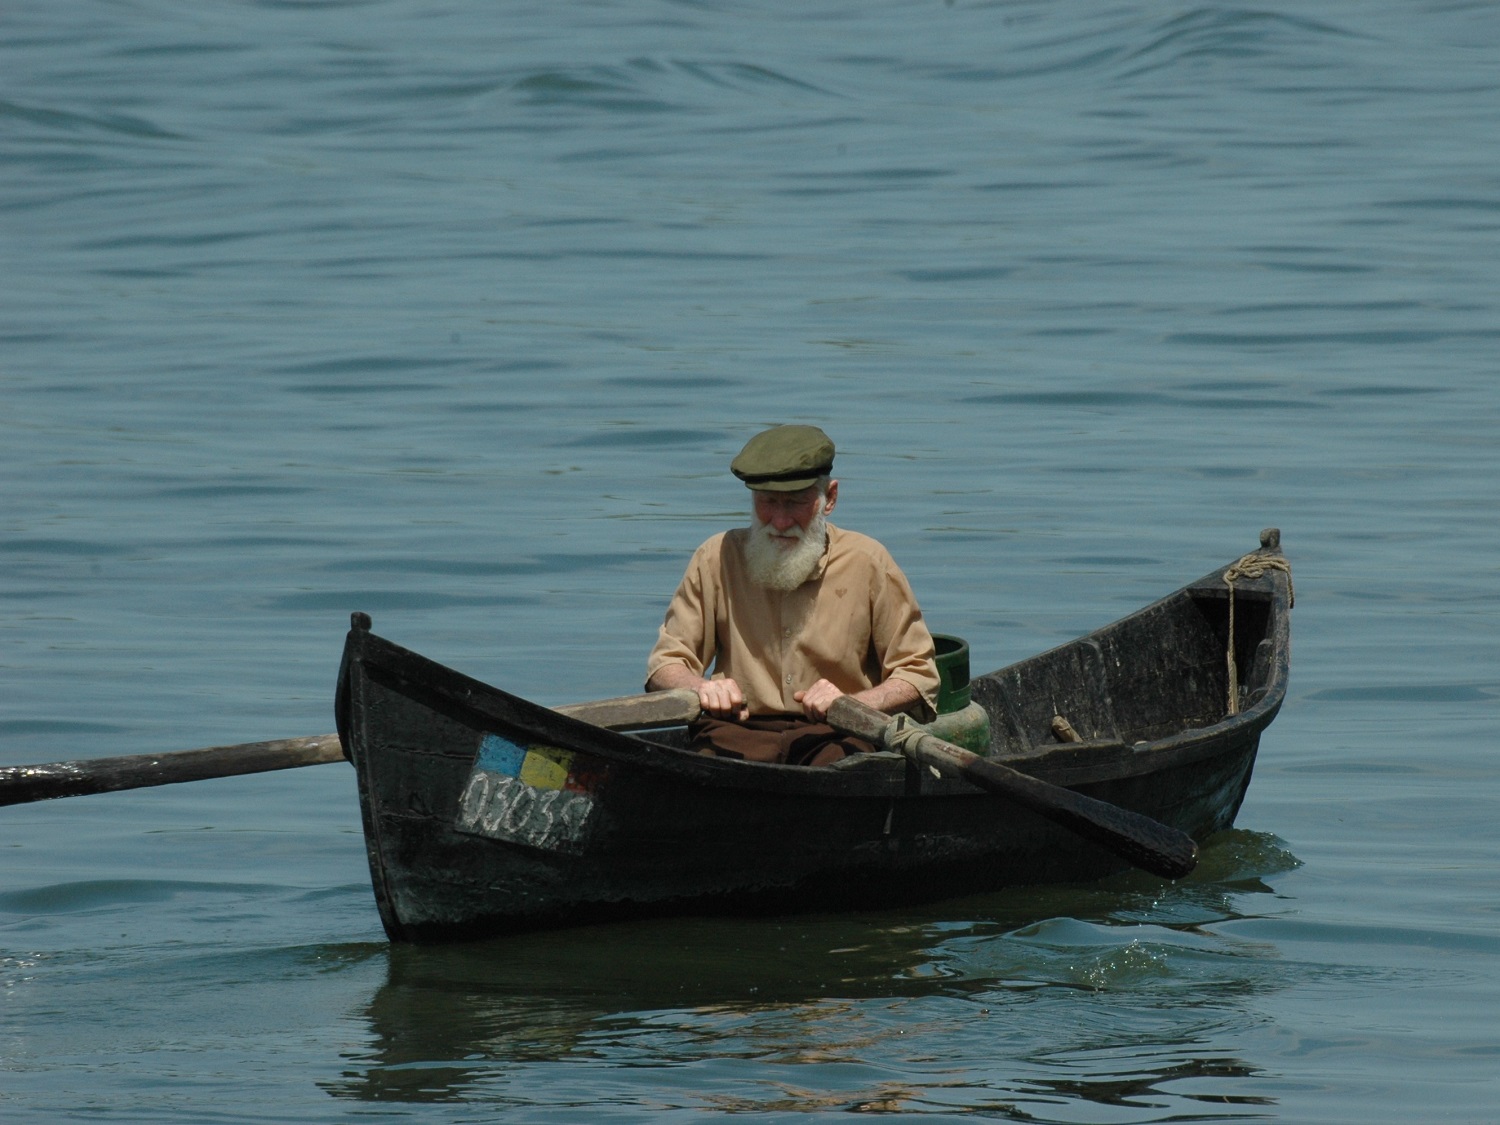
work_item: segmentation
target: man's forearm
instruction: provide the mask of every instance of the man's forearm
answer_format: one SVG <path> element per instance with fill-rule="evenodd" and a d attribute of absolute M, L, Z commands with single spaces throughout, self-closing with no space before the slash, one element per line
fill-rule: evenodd
<path fill-rule="evenodd" d="M 710 681 L 694 672 L 684 664 L 674 663 L 661 666 L 648 680 L 646 686 L 649 691 L 685 688 L 700 692 L 700 697 L 713 694 L 716 687 L 734 691 L 733 706 L 737 708 L 743 703 L 737 687 L 731 688 L 733 681 Z M 908 681 L 895 676 L 882 683 L 852 695 L 877 710 L 890 714 L 909 710 L 921 703 L 921 695 L 917 688 Z M 704 698 L 705 709 L 727 709 L 732 705 L 727 694 L 725 699 Z"/>
<path fill-rule="evenodd" d="M 687 688 L 696 690 L 705 678 L 695 673 L 684 664 L 678 663 L 664 664 L 650 676 L 646 685 L 648 691 L 657 691 Z"/>
<path fill-rule="evenodd" d="M 907 710 L 920 702 L 921 696 L 917 688 L 908 681 L 898 677 L 894 677 L 859 693 L 853 693 L 853 697 L 877 710 L 890 714 Z"/>

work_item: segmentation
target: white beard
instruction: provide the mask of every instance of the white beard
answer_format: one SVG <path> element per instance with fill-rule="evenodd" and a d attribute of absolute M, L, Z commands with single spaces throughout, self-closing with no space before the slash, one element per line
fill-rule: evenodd
<path fill-rule="evenodd" d="M 821 502 L 819 510 L 803 532 L 794 527 L 779 537 L 773 535 L 771 526 L 760 522 L 752 515 L 752 524 L 746 543 L 747 564 L 751 580 L 764 588 L 784 592 L 796 589 L 810 577 L 823 555 L 826 543 L 826 517 Z M 781 545 L 794 537 L 797 541 L 791 546 Z"/>

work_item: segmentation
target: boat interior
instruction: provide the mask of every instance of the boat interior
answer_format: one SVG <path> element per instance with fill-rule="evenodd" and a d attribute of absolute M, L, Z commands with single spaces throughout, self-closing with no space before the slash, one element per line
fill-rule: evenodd
<path fill-rule="evenodd" d="M 968 679 L 968 648 L 957 637 L 939 637 L 939 663 L 945 679 L 941 714 L 931 728 L 941 737 L 994 759 L 1021 759 L 1057 750 L 1060 743 L 1127 745 L 1152 742 L 1219 723 L 1232 713 L 1253 708 L 1274 684 L 1277 664 L 1271 630 L 1275 592 L 1269 580 L 1243 583 L 1233 595 L 1234 667 L 1238 688 L 1233 709 L 1230 704 L 1231 595 L 1217 573 L 1100 630 L 1004 668 Z M 685 727 L 641 731 L 638 736 L 656 743 L 682 747 L 687 743 Z M 963 651 L 944 668 L 943 649 L 957 643 Z"/>

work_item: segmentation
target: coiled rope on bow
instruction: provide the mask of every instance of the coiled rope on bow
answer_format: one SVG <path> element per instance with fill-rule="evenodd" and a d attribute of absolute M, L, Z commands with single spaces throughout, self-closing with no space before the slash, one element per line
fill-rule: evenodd
<path fill-rule="evenodd" d="M 1236 658 L 1235 623 L 1235 581 L 1239 579 L 1256 579 L 1264 576 L 1268 571 L 1276 570 L 1287 574 L 1289 609 L 1295 602 L 1290 565 L 1283 556 L 1254 552 L 1241 558 L 1224 571 L 1223 578 L 1228 588 L 1228 632 L 1227 655 L 1228 689 L 1228 714 L 1233 715 L 1239 712 L 1239 690 Z"/>

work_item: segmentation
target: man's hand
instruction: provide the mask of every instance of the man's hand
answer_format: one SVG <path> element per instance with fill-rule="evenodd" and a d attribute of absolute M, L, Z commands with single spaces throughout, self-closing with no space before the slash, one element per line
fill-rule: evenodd
<path fill-rule="evenodd" d="M 682 664 L 671 664 L 661 667 L 646 684 L 648 691 L 687 688 L 697 693 L 703 711 L 717 718 L 743 721 L 750 716 L 744 695 L 738 684 L 731 678 L 704 679 Z"/>
<path fill-rule="evenodd" d="M 905 680 L 893 677 L 876 686 L 854 694 L 854 698 L 882 712 L 891 713 L 905 710 L 921 698 L 916 688 Z M 833 702 L 845 693 L 825 679 L 820 679 L 809 688 L 795 693 L 794 699 L 802 705 L 805 716 L 810 720 L 819 722 L 826 721 L 827 713 Z"/>
<path fill-rule="evenodd" d="M 745 698 L 738 684 L 731 678 L 701 680 L 696 686 L 702 710 L 718 718 L 743 721 L 749 717 Z"/>
<path fill-rule="evenodd" d="M 810 688 L 794 693 L 794 699 L 802 705 L 804 714 L 809 720 L 821 722 L 826 719 L 829 706 L 846 693 L 825 679 L 819 679 Z"/>

